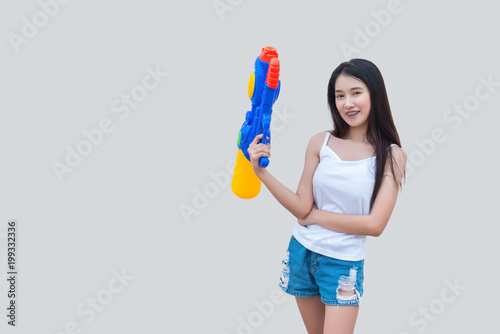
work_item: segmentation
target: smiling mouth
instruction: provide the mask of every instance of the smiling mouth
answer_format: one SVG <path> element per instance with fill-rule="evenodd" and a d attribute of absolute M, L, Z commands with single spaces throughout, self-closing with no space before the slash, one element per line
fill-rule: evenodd
<path fill-rule="evenodd" d="M 360 111 L 358 110 L 359 111 L 354 111 L 348 112 L 345 114 L 349 117 L 353 117 L 357 115 Z"/>

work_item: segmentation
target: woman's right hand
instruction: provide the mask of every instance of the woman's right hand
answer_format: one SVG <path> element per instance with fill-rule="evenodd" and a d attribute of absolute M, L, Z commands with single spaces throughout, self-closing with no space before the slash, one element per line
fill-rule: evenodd
<path fill-rule="evenodd" d="M 265 168 L 259 167 L 259 161 L 261 157 L 265 157 L 270 158 L 271 154 L 270 153 L 270 144 L 266 144 L 258 143 L 262 138 L 264 134 L 258 134 L 254 139 L 252 143 L 248 146 L 248 151 L 255 174 L 257 175 Z"/>

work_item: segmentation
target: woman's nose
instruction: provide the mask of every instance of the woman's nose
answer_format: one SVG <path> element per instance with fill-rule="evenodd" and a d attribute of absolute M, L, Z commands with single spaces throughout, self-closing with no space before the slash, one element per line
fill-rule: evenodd
<path fill-rule="evenodd" d="M 347 110 L 348 109 L 354 106 L 354 104 L 351 98 L 350 97 L 346 97 L 345 100 L 344 106 Z"/>

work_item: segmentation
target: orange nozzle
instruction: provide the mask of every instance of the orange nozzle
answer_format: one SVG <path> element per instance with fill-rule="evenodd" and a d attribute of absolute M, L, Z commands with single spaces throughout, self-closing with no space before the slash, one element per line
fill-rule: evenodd
<path fill-rule="evenodd" d="M 266 82 L 269 88 L 273 88 L 273 89 L 278 87 L 279 79 L 280 63 L 278 58 L 272 58 L 270 62 L 267 75 Z"/>
<path fill-rule="evenodd" d="M 259 57 L 260 60 L 266 62 L 270 62 L 271 59 L 279 57 L 278 56 L 278 54 L 276 48 L 268 46 L 263 48 Z"/>

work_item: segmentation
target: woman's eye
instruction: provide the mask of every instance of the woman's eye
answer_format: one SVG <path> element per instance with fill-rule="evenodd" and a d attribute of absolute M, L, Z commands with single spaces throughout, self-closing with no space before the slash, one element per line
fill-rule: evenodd
<path fill-rule="evenodd" d="M 337 98 L 342 98 L 343 96 L 344 95 L 339 95 L 341 94 L 337 95 Z"/>
<path fill-rule="evenodd" d="M 352 94 L 357 95 L 361 94 L 361 92 L 355 92 Z"/>

